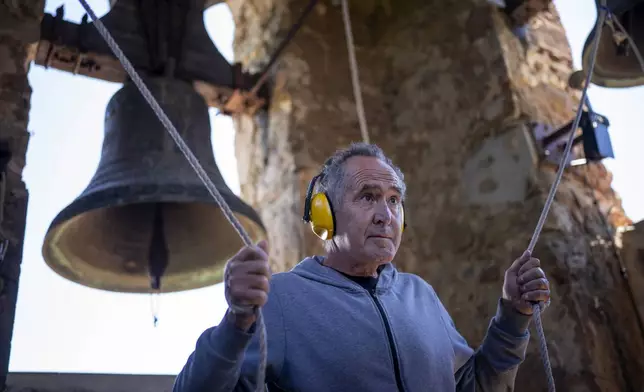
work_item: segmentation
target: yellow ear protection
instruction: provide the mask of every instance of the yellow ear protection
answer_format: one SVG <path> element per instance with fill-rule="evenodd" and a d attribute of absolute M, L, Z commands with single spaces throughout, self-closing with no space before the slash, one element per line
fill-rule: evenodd
<path fill-rule="evenodd" d="M 324 240 L 330 239 L 334 236 L 335 221 L 335 217 L 329 197 L 326 193 L 320 192 L 313 195 L 313 191 L 317 180 L 324 175 L 324 171 L 312 178 L 308 188 L 305 201 L 303 220 L 310 224 L 313 232 L 320 238 Z"/>
<path fill-rule="evenodd" d="M 326 174 L 324 171 L 312 178 L 308 188 L 305 201 L 303 220 L 309 223 L 314 234 L 323 240 L 330 240 L 334 235 L 336 222 L 331 202 L 329 196 L 324 192 L 313 193 L 314 188 L 317 181 Z M 403 224 L 401 230 L 403 233 L 406 226 L 404 203 L 402 204 L 401 216 Z"/>

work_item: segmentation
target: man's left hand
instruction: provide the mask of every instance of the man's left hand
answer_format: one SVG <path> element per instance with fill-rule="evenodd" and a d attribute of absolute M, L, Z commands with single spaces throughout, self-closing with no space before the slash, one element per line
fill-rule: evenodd
<path fill-rule="evenodd" d="M 515 309 L 519 312 L 526 315 L 532 315 L 533 311 L 532 307 L 535 302 L 542 302 L 548 305 L 550 298 L 550 292 L 549 283 L 544 272 L 540 267 L 540 260 L 532 257 L 528 250 L 522 256 L 515 260 L 505 274 L 503 289 L 503 299 L 511 302 Z"/>

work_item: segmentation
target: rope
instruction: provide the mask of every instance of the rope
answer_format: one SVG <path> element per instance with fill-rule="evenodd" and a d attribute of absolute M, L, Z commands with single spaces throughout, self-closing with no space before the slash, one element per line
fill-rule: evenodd
<path fill-rule="evenodd" d="M 553 202 L 558 187 L 561 181 L 566 164 L 572 149 L 573 141 L 580 122 L 583 109 L 586 99 L 587 91 L 594 68 L 601 35 L 600 32 L 605 22 L 607 13 L 606 4 L 606 0 L 600 0 L 601 5 L 595 27 L 595 33 L 597 38 L 594 43 L 591 59 L 576 116 L 572 126 L 570 134 L 554 181 L 551 187 L 536 227 L 529 244 L 527 250 L 532 253 L 546 220 L 550 208 Z M 539 340 L 541 357 L 546 374 L 548 383 L 548 392 L 555 392 L 555 384 L 548 353 L 547 343 L 543 329 L 541 318 L 541 304 L 536 302 L 533 306 L 533 317 Z"/>
<path fill-rule="evenodd" d="M 362 138 L 365 143 L 369 144 L 370 140 L 362 96 L 359 78 L 359 72 L 355 52 L 355 47 L 354 43 L 349 10 L 348 4 L 348 0 L 342 0 L 342 10 L 349 60 L 352 84 L 356 103 L 356 107 Z"/>
<path fill-rule="evenodd" d="M 122 64 L 125 70 L 177 145 L 205 186 L 210 194 L 215 200 L 228 220 L 240 236 L 246 246 L 253 246 L 252 241 L 222 196 L 197 159 L 183 140 L 179 133 L 156 100 L 109 32 L 85 0 L 78 0 L 91 18 L 95 26 L 108 45 Z M 259 343 L 260 359 L 257 374 L 256 391 L 264 391 L 265 372 L 267 353 L 267 343 L 265 326 L 260 308 L 256 309 Z"/>

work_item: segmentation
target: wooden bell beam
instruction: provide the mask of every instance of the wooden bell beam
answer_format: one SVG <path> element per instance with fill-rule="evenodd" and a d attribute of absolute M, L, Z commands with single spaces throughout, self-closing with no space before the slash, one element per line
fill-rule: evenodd
<path fill-rule="evenodd" d="M 157 1 L 142 1 L 139 5 L 129 0 L 119 0 L 112 3 L 112 9 L 101 19 L 134 67 L 141 72 L 152 74 L 162 73 L 175 78 L 191 82 L 210 107 L 218 108 L 225 114 L 243 113 L 252 114 L 267 102 L 266 89 L 259 89 L 256 94 L 248 94 L 259 76 L 244 72 L 239 64 L 230 64 L 219 52 L 208 36 L 202 21 L 204 0 L 193 0 L 164 7 Z M 40 36 L 35 57 L 35 64 L 110 82 L 123 83 L 128 77 L 123 67 L 95 28 L 88 20 L 87 16 L 78 24 L 64 20 L 64 9 L 61 5 L 54 14 L 45 14 L 41 22 Z M 193 22 L 198 19 L 202 25 Z"/>

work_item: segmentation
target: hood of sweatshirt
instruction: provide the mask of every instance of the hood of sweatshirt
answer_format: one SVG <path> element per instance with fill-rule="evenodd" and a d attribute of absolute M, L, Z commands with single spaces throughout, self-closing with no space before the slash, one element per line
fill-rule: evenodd
<path fill-rule="evenodd" d="M 334 269 L 323 265 L 324 257 L 320 256 L 306 257 L 292 269 L 291 272 L 304 278 L 324 284 L 341 288 L 348 291 L 359 292 L 365 292 L 364 288 Z M 376 288 L 376 292 L 383 293 L 387 291 L 395 284 L 398 273 L 394 266 L 390 263 L 386 263 L 381 267 Z"/>

